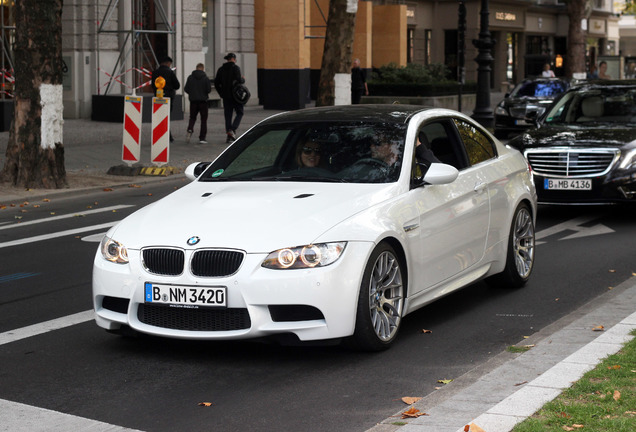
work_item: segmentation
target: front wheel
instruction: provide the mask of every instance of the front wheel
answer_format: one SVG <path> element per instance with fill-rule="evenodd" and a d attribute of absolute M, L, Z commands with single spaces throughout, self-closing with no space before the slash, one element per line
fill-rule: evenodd
<path fill-rule="evenodd" d="M 396 338 L 401 322 L 404 304 L 405 282 L 406 278 L 400 260 L 392 247 L 386 243 L 381 243 L 372 253 L 364 271 L 358 301 L 355 330 L 349 342 L 355 348 L 367 351 L 378 351 L 387 349 Z"/>
<path fill-rule="evenodd" d="M 529 208 L 527 204 L 523 203 L 518 206 L 515 212 L 511 225 L 507 249 L 506 266 L 502 272 L 489 278 L 488 282 L 497 286 L 515 288 L 521 287 L 526 284 L 533 269 L 535 249 L 535 230 L 533 218 Z"/>

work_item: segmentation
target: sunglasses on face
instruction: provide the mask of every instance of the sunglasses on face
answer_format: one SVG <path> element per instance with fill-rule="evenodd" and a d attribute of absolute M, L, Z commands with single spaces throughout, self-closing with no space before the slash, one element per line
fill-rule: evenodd
<path fill-rule="evenodd" d="M 308 147 L 303 147 L 302 151 L 304 155 L 309 155 L 313 153 L 317 155 L 320 155 L 320 149 Z"/>

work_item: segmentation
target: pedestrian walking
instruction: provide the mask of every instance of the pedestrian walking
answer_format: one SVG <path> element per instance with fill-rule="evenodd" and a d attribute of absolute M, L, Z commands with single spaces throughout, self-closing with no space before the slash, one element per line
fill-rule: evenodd
<path fill-rule="evenodd" d="M 160 66 L 152 72 L 151 84 L 156 97 L 157 95 L 157 88 L 154 81 L 159 77 L 163 77 L 165 81 L 165 85 L 163 89 L 164 97 L 169 98 L 170 100 L 170 114 L 171 118 L 174 107 L 174 99 L 176 95 L 176 90 L 180 89 L 180 83 L 175 73 L 171 68 L 173 62 L 170 57 L 166 56 L 160 62 Z M 170 143 L 175 140 L 170 132 Z"/>
<path fill-rule="evenodd" d="M 223 100 L 226 135 L 227 133 L 226 143 L 230 143 L 236 139 L 236 131 L 239 126 L 244 113 L 244 105 L 235 100 L 232 93 L 233 87 L 238 83 L 243 84 L 245 81 L 241 74 L 241 70 L 236 63 L 236 55 L 233 53 L 229 53 L 223 58 L 227 61 L 217 71 L 214 81 L 215 88 Z M 236 115 L 233 120 L 234 112 Z"/>
<path fill-rule="evenodd" d="M 190 103 L 190 114 L 186 137 L 186 141 L 189 142 L 193 131 L 197 116 L 200 116 L 200 123 L 199 143 L 203 144 L 207 144 L 206 137 L 207 133 L 208 103 L 209 94 L 211 91 L 211 82 L 206 73 L 204 64 L 198 63 L 196 68 L 187 79 L 184 90 L 188 94 Z"/>
<path fill-rule="evenodd" d="M 362 95 L 369 95 L 368 88 L 366 81 L 366 72 L 360 68 L 360 61 L 357 57 L 353 62 L 353 66 L 351 70 L 351 104 L 359 104 L 361 100 Z"/>

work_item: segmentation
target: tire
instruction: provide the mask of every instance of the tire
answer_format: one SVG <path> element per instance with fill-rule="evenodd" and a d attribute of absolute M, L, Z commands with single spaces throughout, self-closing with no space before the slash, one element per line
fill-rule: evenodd
<path fill-rule="evenodd" d="M 388 243 L 382 243 L 372 252 L 363 274 L 357 308 L 355 329 L 353 335 L 348 341 L 353 348 L 366 351 L 381 351 L 389 348 L 396 338 L 401 324 L 404 302 L 405 285 L 406 277 L 403 270 L 403 265 L 393 248 Z"/>
<path fill-rule="evenodd" d="M 534 264 L 535 244 L 535 229 L 533 219 L 528 204 L 522 203 L 517 208 L 514 214 L 511 225 L 507 248 L 506 261 L 506 266 L 502 272 L 491 277 L 487 280 L 491 285 L 508 288 L 520 288 L 526 284 L 532 272 Z"/>

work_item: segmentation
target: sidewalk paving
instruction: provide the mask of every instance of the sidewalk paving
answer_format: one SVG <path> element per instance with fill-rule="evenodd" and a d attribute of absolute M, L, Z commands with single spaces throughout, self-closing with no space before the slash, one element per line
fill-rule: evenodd
<path fill-rule="evenodd" d="M 629 332 L 636 327 L 636 284 L 633 278 L 518 344 L 536 346 L 522 354 L 502 353 L 412 405 L 428 415 L 415 419 L 401 420 L 399 414 L 409 408 L 405 405 L 404 410 L 378 424 L 369 432 L 458 432 L 464 430 L 464 426 L 473 422 L 488 432 L 510 431 L 515 424 L 530 415 L 593 367 L 604 357 L 619 350 L 623 343 L 630 339 Z M 0 205 L 26 201 L 45 196 L 51 198 L 57 194 L 74 193 L 81 189 L 102 188 L 161 180 L 167 177 L 149 176 L 118 176 L 105 174 L 111 167 L 123 165 L 121 158 L 123 126 L 118 123 L 95 122 L 84 119 L 71 119 L 64 122 L 65 165 L 70 188 L 59 190 L 27 190 L 0 184 Z M 207 144 L 198 144 L 198 122 L 190 142 L 186 144 L 187 113 L 185 120 L 171 121 L 171 129 L 176 141 L 170 145 L 169 165 L 182 172 L 173 176 L 183 176 L 182 171 L 192 162 L 212 160 L 226 148 L 223 114 L 222 108 L 214 108 L 209 111 Z M 259 106 L 246 106 L 239 134 L 263 119 L 282 111 L 266 110 Z M 141 165 L 150 167 L 150 124 L 143 124 L 142 135 Z M 0 136 L 0 165 L 3 165 L 9 132 L 2 132 Z M 491 95 L 492 109 L 504 96 L 494 91 Z M 607 329 L 604 333 L 591 330 L 601 324 Z M 472 114 L 472 108 L 464 113 Z"/>

